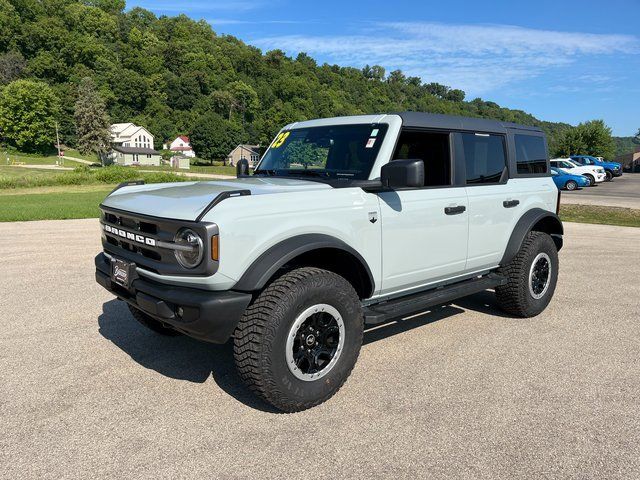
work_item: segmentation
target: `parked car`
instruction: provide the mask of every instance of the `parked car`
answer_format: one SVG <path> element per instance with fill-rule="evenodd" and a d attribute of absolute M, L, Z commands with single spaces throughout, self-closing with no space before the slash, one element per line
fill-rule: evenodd
<path fill-rule="evenodd" d="M 181 333 L 213 343 L 224 343 L 233 337 L 235 363 L 240 376 L 256 394 L 279 409 L 293 413 L 326 402 L 345 382 L 356 362 L 362 343 L 364 326 L 390 322 L 486 289 L 494 289 L 498 304 L 511 315 L 530 318 L 542 312 L 552 299 L 558 276 L 558 251 L 563 245 L 563 226 L 557 215 L 560 195 L 550 176 L 545 136 L 540 128 L 483 119 L 411 112 L 311 120 L 289 124 L 280 131 L 250 176 L 239 172 L 233 180 L 145 185 L 135 181 L 115 189 L 101 204 L 102 250 L 95 259 L 97 282 L 129 305 L 133 317 L 153 331 L 167 335 Z"/>
<path fill-rule="evenodd" d="M 606 181 L 611 181 L 615 177 L 620 177 L 623 173 L 621 164 L 617 162 L 610 162 L 602 161 L 597 157 L 586 155 L 576 155 L 570 157 L 573 162 L 579 164 L 583 166 L 596 166 L 604 168 L 606 176 Z"/>
<path fill-rule="evenodd" d="M 580 188 L 590 186 L 590 180 L 586 177 L 582 175 L 578 175 L 567 173 L 552 167 L 550 170 L 552 178 L 558 189 L 565 189 L 570 191 L 580 189 Z"/>
<path fill-rule="evenodd" d="M 583 175 L 589 179 L 591 186 L 605 181 L 606 177 L 605 170 L 601 167 L 589 165 L 587 166 L 583 166 L 577 163 L 572 162 L 569 158 L 559 158 L 550 160 L 550 165 L 555 168 L 564 172 L 577 175 Z"/>

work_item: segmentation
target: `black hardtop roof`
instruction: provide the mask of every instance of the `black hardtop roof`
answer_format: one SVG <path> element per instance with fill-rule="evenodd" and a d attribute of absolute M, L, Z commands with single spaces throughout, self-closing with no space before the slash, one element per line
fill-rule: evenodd
<path fill-rule="evenodd" d="M 407 111 L 397 113 L 402 119 L 403 127 L 426 128 L 432 128 L 450 130 L 465 130 L 478 132 L 497 133 L 507 133 L 507 130 L 528 130 L 526 131 L 541 133 L 542 131 L 539 127 L 529 126 L 489 119 L 439 114 Z"/>

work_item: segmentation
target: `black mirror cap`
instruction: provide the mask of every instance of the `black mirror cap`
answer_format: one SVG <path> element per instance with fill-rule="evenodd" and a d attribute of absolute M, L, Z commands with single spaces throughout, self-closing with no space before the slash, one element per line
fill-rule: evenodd
<path fill-rule="evenodd" d="M 243 177 L 249 175 L 249 163 L 247 159 L 243 158 L 239 160 L 238 161 L 236 165 L 236 174 L 237 178 Z"/>
<path fill-rule="evenodd" d="M 424 161 L 420 159 L 408 159 L 404 160 L 394 160 L 381 167 L 381 182 L 384 187 L 391 188 L 419 188 L 424 186 Z"/>

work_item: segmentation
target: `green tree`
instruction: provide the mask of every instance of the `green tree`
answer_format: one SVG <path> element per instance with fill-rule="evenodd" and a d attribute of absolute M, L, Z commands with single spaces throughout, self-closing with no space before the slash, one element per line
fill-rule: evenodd
<path fill-rule="evenodd" d="M 603 120 L 591 120 L 578 125 L 577 130 L 579 131 L 584 143 L 584 154 L 596 156 L 601 156 L 607 158 L 613 158 L 615 151 L 615 143 L 612 136 L 610 128 L 605 124 Z"/>
<path fill-rule="evenodd" d="M 15 51 L 11 51 L 1 54 L 0 55 L 0 85 L 7 84 L 19 78 L 26 67 L 26 62 L 20 53 Z"/>
<path fill-rule="evenodd" d="M 86 77 L 81 81 L 78 93 L 78 98 L 75 104 L 74 119 L 77 138 L 77 146 L 79 151 L 84 154 L 95 153 L 101 158 L 107 152 L 110 142 L 110 120 L 107 114 L 104 102 L 96 88 L 95 84 L 92 78 Z"/>
<path fill-rule="evenodd" d="M 569 128 L 561 134 L 553 141 L 552 154 L 554 156 L 567 157 L 570 155 L 575 155 L 582 154 L 585 150 L 585 144 L 580 131 L 576 128 Z"/>
<path fill-rule="evenodd" d="M 632 142 L 640 146 L 640 128 L 639 128 L 637 133 L 636 134 L 633 138 Z"/>
<path fill-rule="evenodd" d="M 197 119 L 195 125 L 189 135 L 192 147 L 199 157 L 210 160 L 212 164 L 214 160 L 221 160 L 226 163 L 227 156 L 242 140 L 242 130 L 238 125 L 225 119 L 216 113 L 209 113 L 203 115 Z"/>
<path fill-rule="evenodd" d="M 23 151 L 32 152 L 43 152 L 51 149 L 55 141 L 55 124 L 57 115 L 59 111 L 59 104 L 58 99 L 50 87 L 42 82 L 27 80 L 17 80 L 7 85 L 0 93 L 0 134 L 12 145 Z"/>
<path fill-rule="evenodd" d="M 6 0 L 0 0 L 0 51 L 6 51 L 15 42 L 16 34 L 20 28 L 20 17 L 11 3 Z"/>

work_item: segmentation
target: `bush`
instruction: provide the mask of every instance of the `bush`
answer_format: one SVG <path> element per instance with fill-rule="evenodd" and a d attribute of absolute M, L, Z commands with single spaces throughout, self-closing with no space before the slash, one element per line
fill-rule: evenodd
<path fill-rule="evenodd" d="M 166 172 L 143 173 L 129 167 L 111 166 L 95 169 L 85 165 L 77 167 L 72 171 L 53 176 L 39 176 L 7 177 L 0 176 L 0 189 L 7 189 L 52 186 L 103 184 L 117 184 L 123 182 L 135 180 L 143 180 L 147 183 L 163 183 L 189 181 L 193 179 Z"/>

